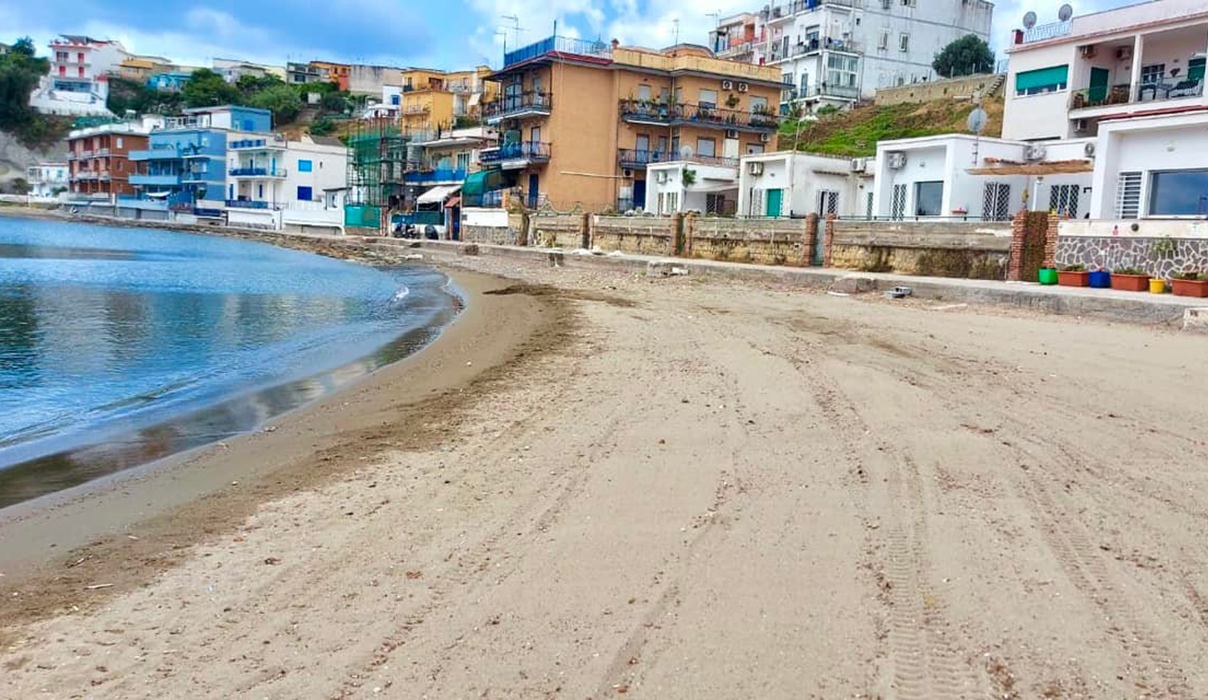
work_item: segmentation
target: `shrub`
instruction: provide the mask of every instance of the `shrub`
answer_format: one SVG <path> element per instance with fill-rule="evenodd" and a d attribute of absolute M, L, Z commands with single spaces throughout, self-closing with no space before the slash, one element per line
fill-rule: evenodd
<path fill-rule="evenodd" d="M 1142 269 L 1134 267 L 1119 267 L 1112 270 L 1112 274 L 1143 276 L 1148 276 L 1148 273 Z"/>
<path fill-rule="evenodd" d="M 1081 272 L 1086 271 L 1085 266 L 1081 264 L 1074 264 L 1065 266 L 1061 270 L 1067 272 Z"/>

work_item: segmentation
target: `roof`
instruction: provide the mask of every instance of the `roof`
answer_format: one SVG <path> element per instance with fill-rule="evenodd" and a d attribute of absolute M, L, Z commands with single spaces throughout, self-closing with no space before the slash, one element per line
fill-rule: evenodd
<path fill-rule="evenodd" d="M 272 115 L 270 110 L 258 108 L 239 105 L 228 105 L 223 105 L 207 107 L 187 108 L 182 111 L 186 114 L 190 114 L 207 113 L 221 111 L 239 110 L 255 112 Z"/>

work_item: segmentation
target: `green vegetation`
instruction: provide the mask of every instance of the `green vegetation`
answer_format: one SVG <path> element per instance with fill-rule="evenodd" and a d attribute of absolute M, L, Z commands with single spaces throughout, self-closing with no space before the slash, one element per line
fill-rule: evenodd
<path fill-rule="evenodd" d="M 878 141 L 921 137 L 949 133 L 967 133 L 965 121 L 973 107 L 970 103 L 947 100 L 921 104 L 865 105 L 837 113 L 817 115 L 816 119 L 801 117 L 795 120 L 792 115 L 781 122 L 779 137 L 780 147 L 822 154 L 849 157 L 874 157 Z M 982 103 L 989 117 L 984 136 L 998 137 L 1001 133 L 1002 100 L 987 100 Z"/>
<path fill-rule="evenodd" d="M 40 79 L 49 71 L 49 63 L 46 59 L 36 57 L 32 38 L 24 37 L 16 41 L 8 53 L 0 56 L 0 130 L 14 134 L 21 143 L 31 148 L 40 148 L 60 139 L 70 127 L 70 121 L 41 115 L 29 105 L 30 97 Z"/>
<path fill-rule="evenodd" d="M 322 117 L 312 123 L 309 128 L 309 133 L 314 136 L 326 136 L 332 133 L 336 129 L 335 124 L 330 118 Z"/>
<path fill-rule="evenodd" d="M 181 93 L 168 91 L 158 90 L 138 81 L 112 76 L 109 81 L 110 89 L 106 107 L 117 116 L 123 116 L 128 110 L 138 114 L 174 114 L 179 112 L 184 105 L 184 99 Z"/>
<path fill-rule="evenodd" d="M 1083 264 L 1074 264 L 1065 266 L 1061 270 L 1065 272 L 1083 272 L 1087 270 Z"/>
<path fill-rule="evenodd" d="M 240 103 L 245 96 L 236 86 L 229 83 L 219 74 L 211 70 L 203 68 L 194 72 L 184 84 L 181 94 L 187 107 L 193 108 L 202 107 L 208 107 Z"/>
<path fill-rule="evenodd" d="M 984 40 L 975 35 L 969 34 L 950 43 L 935 57 L 932 66 L 938 74 L 946 78 L 992 72 L 994 68 L 995 55 Z"/>
<path fill-rule="evenodd" d="M 1208 279 L 1208 275 L 1192 271 L 1190 272 L 1183 272 L 1175 273 L 1174 278 L 1179 280 L 1190 281 L 1198 281 L 1204 279 Z"/>
<path fill-rule="evenodd" d="M 247 105 L 268 110 L 272 112 L 275 125 L 292 123 L 297 117 L 302 108 L 302 101 L 297 90 L 279 80 L 277 84 L 271 85 L 252 94 L 246 98 Z"/>
<path fill-rule="evenodd" d="M 1148 276 L 1148 273 L 1144 269 L 1133 267 L 1120 267 L 1112 270 L 1112 274 L 1131 276 Z"/>

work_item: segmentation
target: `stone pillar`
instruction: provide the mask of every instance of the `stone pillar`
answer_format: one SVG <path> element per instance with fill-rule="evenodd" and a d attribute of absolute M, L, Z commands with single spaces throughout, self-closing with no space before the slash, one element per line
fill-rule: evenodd
<path fill-rule="evenodd" d="M 1012 240 L 1010 248 L 1007 279 L 1011 281 L 1021 281 L 1023 265 L 1027 242 L 1028 211 L 1024 209 L 1016 213 L 1012 221 Z"/>
<path fill-rule="evenodd" d="M 813 266 L 813 252 L 817 241 L 819 217 L 816 213 L 812 213 L 806 216 L 803 237 L 803 245 L 802 266 Z"/>
<path fill-rule="evenodd" d="M 835 213 L 830 213 L 826 215 L 824 238 L 823 266 L 829 268 L 832 264 L 832 249 L 836 217 Z"/>
<path fill-rule="evenodd" d="M 1063 215 L 1056 215 L 1050 214 L 1048 220 L 1045 232 L 1044 258 L 1043 265 L 1045 267 L 1052 268 L 1056 267 L 1055 259 L 1059 230 L 1059 223 L 1067 218 Z"/>

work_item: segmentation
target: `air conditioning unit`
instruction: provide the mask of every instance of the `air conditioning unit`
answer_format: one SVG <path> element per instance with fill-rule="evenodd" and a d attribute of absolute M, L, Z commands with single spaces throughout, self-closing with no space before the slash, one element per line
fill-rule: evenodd
<path fill-rule="evenodd" d="M 737 85 L 738 92 L 743 93 L 747 92 L 749 89 L 749 85 L 744 82 L 739 82 Z"/>
<path fill-rule="evenodd" d="M 733 90 L 734 85 L 732 80 L 722 80 L 721 83 L 722 90 Z"/>
<path fill-rule="evenodd" d="M 1080 47 L 1079 48 L 1080 56 L 1085 59 L 1095 58 L 1096 52 L 1096 45 L 1085 45 Z"/>
<path fill-rule="evenodd" d="M 1089 128 L 1089 124 L 1087 119 L 1076 119 L 1074 122 L 1074 130 L 1080 132 L 1086 132 Z"/>
<path fill-rule="evenodd" d="M 1084 155 L 1089 158 L 1094 158 L 1096 151 L 1096 143 L 1092 141 L 1084 144 Z"/>
<path fill-rule="evenodd" d="M 1028 161 L 1039 161 L 1044 159 L 1047 153 L 1046 147 L 1042 145 L 1030 145 L 1026 147 L 1025 158 Z"/>
<path fill-rule="evenodd" d="M 725 139 L 738 139 L 739 135 L 738 131 L 733 129 L 727 129 L 725 132 Z"/>
<path fill-rule="evenodd" d="M 867 159 L 863 158 L 852 158 L 850 166 L 852 173 L 862 173 L 866 171 L 867 167 Z"/>
<path fill-rule="evenodd" d="M 627 168 L 622 171 L 624 178 L 633 178 L 634 174 L 633 170 Z"/>
<path fill-rule="evenodd" d="M 760 134 L 760 139 L 761 143 L 769 143 L 771 140 L 771 135 L 767 133 Z"/>
<path fill-rule="evenodd" d="M 748 173 L 753 176 L 758 176 L 763 174 L 764 166 L 763 162 L 756 161 L 748 163 Z"/>
<path fill-rule="evenodd" d="M 1132 47 L 1122 47 L 1117 49 L 1116 54 L 1116 60 L 1121 61 L 1128 60 L 1132 58 Z"/>
<path fill-rule="evenodd" d="M 891 152 L 887 154 L 887 164 L 890 169 L 899 170 L 905 167 L 907 162 L 907 155 L 903 152 Z"/>

